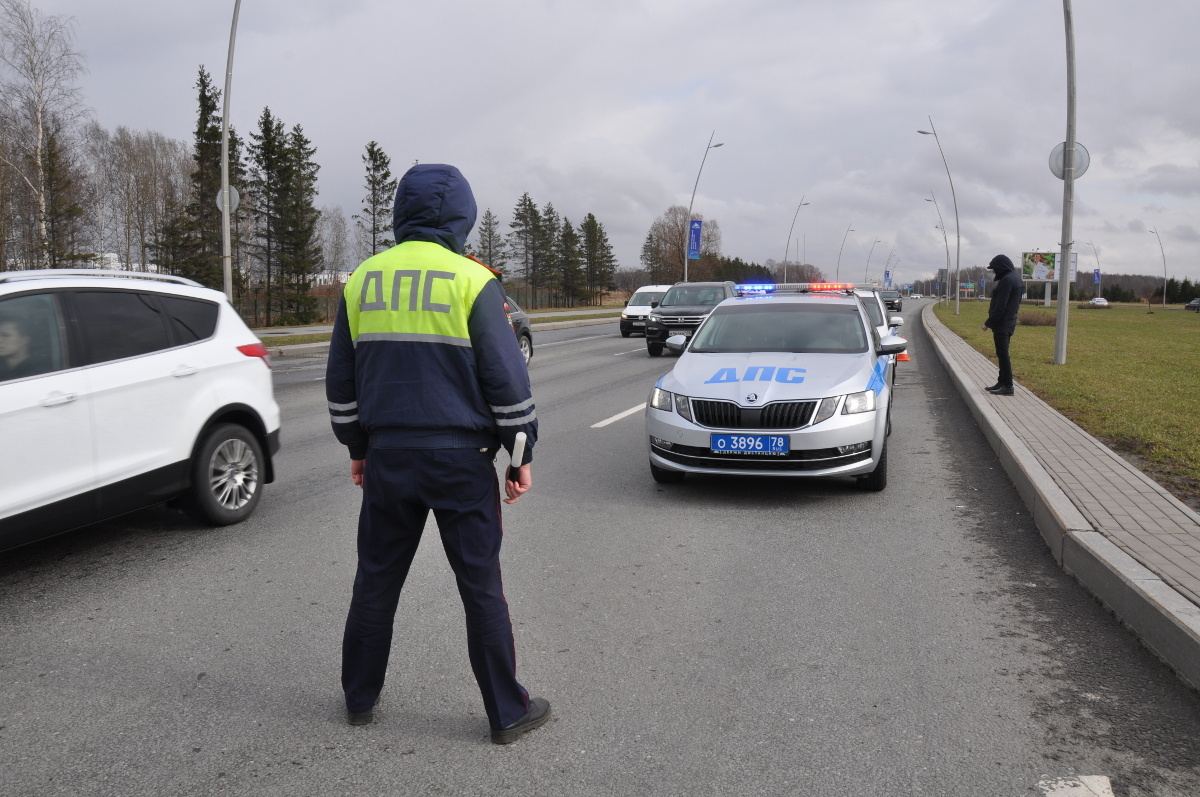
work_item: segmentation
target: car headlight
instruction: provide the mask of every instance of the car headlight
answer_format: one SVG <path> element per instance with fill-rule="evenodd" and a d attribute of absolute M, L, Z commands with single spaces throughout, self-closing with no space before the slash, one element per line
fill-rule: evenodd
<path fill-rule="evenodd" d="M 658 322 L 662 320 L 662 316 L 657 314 L 649 314 L 649 321 Z"/>
<path fill-rule="evenodd" d="M 868 390 L 859 393 L 851 394 L 846 396 L 842 414 L 853 414 L 874 411 L 876 408 L 875 390 Z"/>
<path fill-rule="evenodd" d="M 675 402 L 676 410 L 680 416 L 689 422 L 693 422 L 689 399 L 686 396 L 675 394 Z"/>
<path fill-rule="evenodd" d="M 628 319 L 629 317 L 628 313 L 622 312 L 620 317 L 623 319 Z"/>
<path fill-rule="evenodd" d="M 835 414 L 840 397 L 835 397 L 824 398 L 818 407 L 812 423 L 817 424 L 827 420 Z"/>
<path fill-rule="evenodd" d="M 672 410 L 672 394 L 655 386 L 652 391 L 650 399 L 650 405 L 652 408 L 668 412 Z"/>

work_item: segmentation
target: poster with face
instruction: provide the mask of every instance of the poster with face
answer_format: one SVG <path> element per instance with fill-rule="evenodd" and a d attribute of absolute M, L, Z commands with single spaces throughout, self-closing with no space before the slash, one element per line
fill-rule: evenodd
<path fill-rule="evenodd" d="M 1022 254 L 1022 275 L 1024 280 L 1037 282 L 1052 281 L 1056 280 L 1056 272 L 1055 268 L 1056 258 L 1056 253 L 1027 252 Z"/>

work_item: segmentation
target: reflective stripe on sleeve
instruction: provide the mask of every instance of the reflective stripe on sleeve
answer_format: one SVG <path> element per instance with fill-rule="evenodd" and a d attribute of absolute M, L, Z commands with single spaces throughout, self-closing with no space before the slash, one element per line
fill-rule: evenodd
<path fill-rule="evenodd" d="M 536 412 L 531 412 L 526 416 L 517 418 L 505 419 L 496 419 L 497 426 L 517 426 L 524 425 L 531 422 L 536 419 Z"/>
<path fill-rule="evenodd" d="M 331 416 L 332 423 L 346 423 L 357 422 L 359 417 L 358 414 L 347 416 Z"/>
<path fill-rule="evenodd" d="M 358 401 L 354 401 L 349 403 L 341 404 L 330 402 L 328 404 L 330 411 L 341 411 L 356 410 L 358 407 Z"/>
<path fill-rule="evenodd" d="M 506 406 L 501 406 L 489 405 L 492 412 L 496 414 L 503 414 L 525 410 L 533 406 L 534 400 L 531 398 L 519 404 Z"/>

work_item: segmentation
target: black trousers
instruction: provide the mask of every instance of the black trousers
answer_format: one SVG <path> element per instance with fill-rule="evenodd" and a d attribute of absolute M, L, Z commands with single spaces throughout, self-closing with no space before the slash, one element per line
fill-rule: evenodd
<path fill-rule="evenodd" d="M 998 384 L 1008 387 L 1013 387 L 1013 378 L 1009 348 L 1012 333 L 1006 330 L 998 329 L 992 329 L 996 353 L 999 364 Z"/>
<path fill-rule="evenodd" d="M 516 678 L 515 649 L 509 612 L 503 591 L 499 559 L 502 535 L 499 488 L 491 454 L 475 449 L 402 450 L 373 448 L 368 452 L 358 534 L 358 568 L 344 634 L 342 680 L 348 710 L 361 713 L 372 707 L 384 684 L 399 596 L 415 554 L 430 510 L 434 513 L 447 558 L 453 570 L 466 615 L 469 658 L 492 729 L 502 728 L 519 720 L 529 709 L 529 695 Z"/>

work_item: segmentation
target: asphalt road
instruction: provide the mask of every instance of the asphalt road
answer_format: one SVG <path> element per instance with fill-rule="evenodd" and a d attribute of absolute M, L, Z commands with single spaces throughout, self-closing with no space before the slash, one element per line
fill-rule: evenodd
<path fill-rule="evenodd" d="M 620 339 L 615 324 L 539 333 L 531 373 L 542 431 L 534 466 L 535 490 L 505 512 L 504 573 L 516 631 L 520 677 L 533 694 L 551 699 L 556 719 L 511 747 L 493 747 L 468 664 L 461 606 L 435 532 L 427 534 L 402 599 L 389 678 L 374 725 L 347 727 L 339 687 L 340 635 L 354 570 L 354 534 L 359 493 L 349 482 L 345 452 L 332 439 L 324 403 L 321 355 L 276 360 L 276 384 L 285 419 L 278 474 L 253 519 L 238 527 L 208 530 L 167 508 L 157 508 L 2 556 L 0 568 L 0 793 L 7 795 L 192 795 L 535 794 L 572 795 L 1037 795 L 1040 781 L 1076 775 L 1109 775 L 1116 794 L 1193 795 L 1200 793 L 1200 701 L 1055 564 L 915 323 L 919 303 L 907 304 L 913 362 L 900 367 L 887 492 L 865 495 L 846 482 L 698 479 L 664 488 L 649 479 L 640 412 L 597 429 L 593 425 L 644 402 L 650 386 L 674 361 L 648 357 L 640 338 Z"/>

